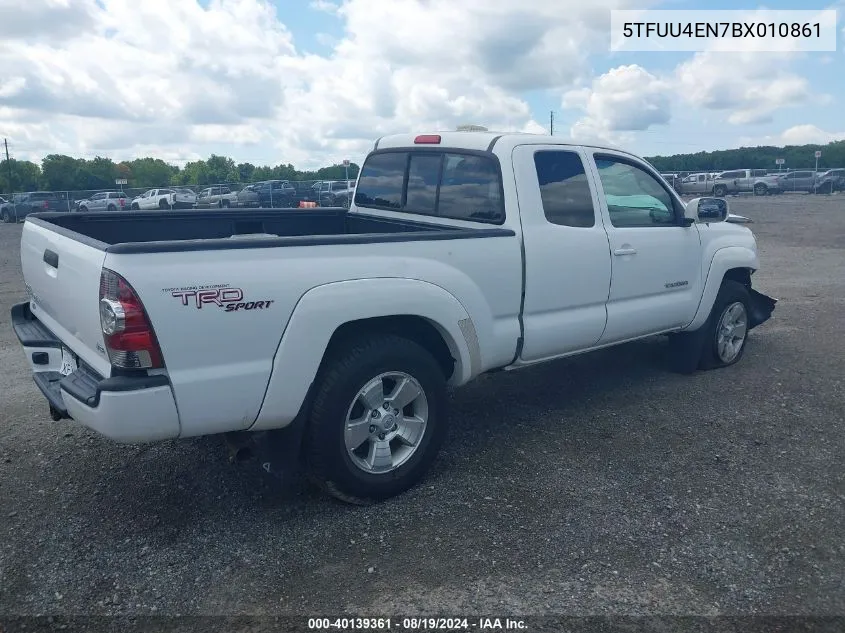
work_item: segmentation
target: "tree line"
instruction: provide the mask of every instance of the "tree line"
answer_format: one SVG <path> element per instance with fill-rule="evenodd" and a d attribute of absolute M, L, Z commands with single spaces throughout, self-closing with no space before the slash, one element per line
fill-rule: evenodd
<path fill-rule="evenodd" d="M 181 168 L 156 158 L 139 158 L 131 161 L 115 162 L 110 158 L 98 157 L 90 160 L 52 153 L 45 157 L 40 164 L 13 159 L 0 161 L 0 192 L 6 193 L 39 190 L 62 191 L 82 191 L 115 188 L 115 179 L 126 179 L 129 188 L 150 188 L 170 185 L 201 186 L 223 183 L 247 183 L 273 179 L 286 180 L 345 180 L 347 171 L 343 165 L 337 164 L 321 168 L 315 171 L 298 171 L 293 165 L 257 166 L 251 163 L 237 163 L 231 158 L 212 154 L 208 159 L 189 162 Z M 359 166 L 352 162 L 348 169 L 349 179 L 357 177 Z"/>
<path fill-rule="evenodd" d="M 743 147 L 736 149 L 652 157 L 646 159 L 660 172 L 681 172 L 722 171 L 732 169 L 777 169 L 776 159 L 784 159 L 783 169 L 813 168 L 815 164 L 814 151 L 822 151 L 818 162 L 819 170 L 845 166 L 845 139 L 822 145 L 809 145 L 779 147 L 771 146 Z"/>
<path fill-rule="evenodd" d="M 98 157 L 89 160 L 51 153 L 40 164 L 12 159 L 0 161 L 0 192 L 6 193 L 37 190 L 78 191 L 115 188 L 115 179 L 127 179 L 127 187 L 148 188 L 166 185 L 203 186 L 219 183 L 247 183 L 273 179 L 288 180 L 343 180 L 347 174 L 344 165 L 337 164 L 310 171 L 299 171 L 293 165 L 259 166 L 247 162 L 237 163 L 231 158 L 213 154 L 208 159 L 189 162 L 181 168 L 156 158 L 147 157 L 117 163 L 108 158 Z M 718 171 L 741 168 L 776 169 L 775 159 L 785 159 L 784 169 L 814 167 L 814 151 L 822 151 L 819 161 L 819 169 L 845 166 L 845 139 L 822 145 L 741 147 L 736 149 L 650 157 L 648 161 L 660 172 L 699 171 Z M 353 162 L 348 169 L 349 178 L 356 178 L 360 167 Z"/>

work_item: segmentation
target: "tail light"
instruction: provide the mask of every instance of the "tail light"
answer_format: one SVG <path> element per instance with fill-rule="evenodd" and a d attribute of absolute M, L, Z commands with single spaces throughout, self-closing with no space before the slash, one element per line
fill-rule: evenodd
<path fill-rule="evenodd" d="M 100 284 L 100 320 L 106 348 L 111 364 L 117 368 L 140 369 L 160 368 L 164 366 L 161 350 L 156 337 L 142 303 L 136 292 L 122 276 L 108 269 L 102 269 Z"/>

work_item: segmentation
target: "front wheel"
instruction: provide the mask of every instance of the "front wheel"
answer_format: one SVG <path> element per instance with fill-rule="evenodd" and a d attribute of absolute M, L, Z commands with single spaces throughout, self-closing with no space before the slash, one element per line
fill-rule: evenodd
<path fill-rule="evenodd" d="M 85 213 L 89 211 L 88 210 L 87 206 L 84 205 L 79 208 L 79 212 Z"/>
<path fill-rule="evenodd" d="M 321 487 L 342 501 L 360 504 L 383 500 L 401 493 L 415 485 L 425 474 L 433 462 L 446 434 L 446 382 L 441 368 L 429 352 L 413 341 L 394 335 L 373 335 L 360 338 L 336 350 L 321 373 L 306 438 L 307 457 L 311 476 Z"/>
<path fill-rule="evenodd" d="M 8 210 L 7 209 L 3 209 L 2 214 L 2 219 L 4 223 L 12 223 L 12 219 L 10 214 Z"/>
<path fill-rule="evenodd" d="M 709 318 L 705 325 L 706 335 L 699 367 L 705 369 L 724 367 L 734 364 L 740 360 L 744 352 L 749 330 L 749 307 L 750 303 L 748 290 L 743 284 L 730 280 L 724 280 L 715 301 Z"/>
<path fill-rule="evenodd" d="M 714 187 L 713 194 L 718 197 L 722 197 L 726 196 L 727 192 L 727 188 L 726 187 L 722 185 L 717 185 L 719 186 Z"/>
<path fill-rule="evenodd" d="M 131 203 L 131 210 L 140 210 L 140 208 L 138 204 L 137 203 L 133 203 L 132 205 Z"/>

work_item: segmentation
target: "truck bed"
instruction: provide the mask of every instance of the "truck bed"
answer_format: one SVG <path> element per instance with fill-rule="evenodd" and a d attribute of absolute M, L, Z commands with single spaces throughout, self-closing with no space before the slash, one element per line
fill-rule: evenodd
<path fill-rule="evenodd" d="M 283 210 L 243 209 L 164 211 L 132 211 L 104 213 L 39 213 L 28 216 L 28 221 L 41 225 L 65 236 L 110 253 L 133 253 L 290 246 L 453 239 L 514 235 L 513 231 L 496 227 L 472 228 L 445 226 L 411 220 L 400 220 L 353 213 L 341 208 Z"/>

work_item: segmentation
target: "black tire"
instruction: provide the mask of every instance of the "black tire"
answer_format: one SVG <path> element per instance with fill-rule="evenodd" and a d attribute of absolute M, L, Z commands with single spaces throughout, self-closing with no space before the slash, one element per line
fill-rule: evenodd
<path fill-rule="evenodd" d="M 225 199 L 221 200 L 221 207 L 224 208 L 229 208 L 230 206 L 230 202 L 228 199 Z"/>
<path fill-rule="evenodd" d="M 755 185 L 753 191 L 755 196 L 763 196 L 767 195 L 768 191 L 768 187 L 764 183 L 759 183 Z"/>
<path fill-rule="evenodd" d="M 132 205 L 131 203 L 131 210 L 140 210 L 140 208 L 138 204 L 137 203 L 133 203 Z"/>
<path fill-rule="evenodd" d="M 108 205 L 107 210 L 111 212 L 113 212 L 117 210 L 115 205 Z"/>
<path fill-rule="evenodd" d="M 430 353 L 413 341 L 394 335 L 374 335 L 362 337 L 341 346 L 331 353 L 320 373 L 305 440 L 306 457 L 311 478 L 328 493 L 347 503 L 364 504 L 380 501 L 399 494 L 414 486 L 425 474 L 433 463 L 447 432 L 447 406 L 446 383 L 442 370 Z M 348 409 L 359 391 L 369 381 L 383 373 L 400 370 L 418 380 L 428 404 L 428 422 L 416 450 L 398 467 L 386 473 L 376 474 L 366 472 L 354 463 L 347 450 L 344 437 Z"/>
<path fill-rule="evenodd" d="M 2 219 L 4 223 L 12 223 L 12 219 L 8 209 L 3 209 L 2 212 Z"/>
<path fill-rule="evenodd" d="M 723 185 L 718 185 L 714 187 L 713 194 L 717 197 L 725 197 L 727 193 L 727 188 Z"/>
<path fill-rule="evenodd" d="M 170 209 L 170 205 L 165 199 L 161 199 L 159 204 L 159 208 L 163 210 L 167 210 Z"/>
<path fill-rule="evenodd" d="M 84 206 L 79 207 L 79 212 L 84 212 L 82 213 L 88 212 L 88 210 L 87 206 L 83 205 Z"/>
<path fill-rule="evenodd" d="M 709 317 L 703 328 L 704 341 L 699 365 L 699 369 L 711 369 L 729 366 L 738 362 L 743 356 L 748 339 L 748 327 L 750 311 L 750 298 L 746 286 L 733 280 L 724 280 L 718 293 Z M 737 303 L 741 303 L 745 313 L 746 330 L 738 353 L 728 361 L 724 360 L 719 356 L 717 338 L 721 320 L 727 309 Z"/>

